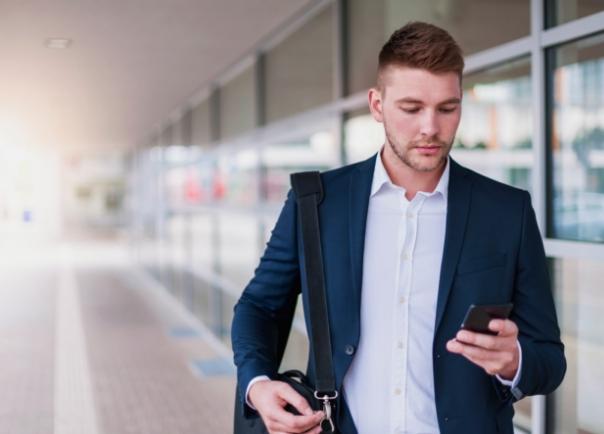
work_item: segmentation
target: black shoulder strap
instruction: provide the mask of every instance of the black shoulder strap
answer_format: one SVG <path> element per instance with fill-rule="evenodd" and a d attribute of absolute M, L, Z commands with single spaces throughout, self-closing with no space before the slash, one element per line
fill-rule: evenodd
<path fill-rule="evenodd" d="M 323 190 L 319 171 L 295 173 L 291 175 L 291 184 L 297 198 L 299 219 L 301 227 L 306 279 L 308 284 L 310 312 L 310 343 L 313 350 L 316 374 L 315 385 L 316 392 L 321 396 L 325 395 L 334 396 L 335 390 L 335 385 L 327 308 L 322 255 L 320 240 L 318 205 L 323 199 Z"/>

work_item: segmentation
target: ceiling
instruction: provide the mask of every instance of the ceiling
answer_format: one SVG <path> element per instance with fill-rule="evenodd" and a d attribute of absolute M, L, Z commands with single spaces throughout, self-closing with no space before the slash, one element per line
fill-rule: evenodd
<path fill-rule="evenodd" d="M 0 146 L 37 146 L 78 153 L 96 153 L 100 150 L 124 149 L 139 144 L 180 105 L 206 84 L 249 51 L 257 42 L 307 5 L 308 0 L 0 0 Z M 45 40 L 52 37 L 73 39 L 70 48 L 61 50 L 46 49 Z"/>

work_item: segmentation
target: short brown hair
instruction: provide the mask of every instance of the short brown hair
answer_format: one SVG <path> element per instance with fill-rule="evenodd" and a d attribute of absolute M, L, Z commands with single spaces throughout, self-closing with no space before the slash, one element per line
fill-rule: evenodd
<path fill-rule="evenodd" d="M 381 74 L 388 66 L 404 66 L 422 69 L 438 74 L 439 73 L 454 72 L 458 74 L 461 81 L 464 65 L 464 61 L 461 48 L 447 31 L 434 25 L 422 22 L 409 22 L 409 23 L 395 31 L 384 45 L 379 53 L 378 74 L 378 86 L 381 86 Z"/>

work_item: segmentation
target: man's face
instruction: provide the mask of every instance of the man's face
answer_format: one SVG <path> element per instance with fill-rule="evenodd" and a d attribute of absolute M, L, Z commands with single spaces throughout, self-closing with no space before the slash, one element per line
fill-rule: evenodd
<path fill-rule="evenodd" d="M 443 167 L 453 142 L 461 118 L 461 89 L 459 76 L 453 72 L 434 74 L 426 70 L 399 66 L 391 66 L 382 72 L 380 89 L 372 89 L 369 94 L 370 109 L 375 119 L 383 123 L 386 135 L 386 145 L 399 160 L 411 169 L 421 172 L 430 172 Z"/>

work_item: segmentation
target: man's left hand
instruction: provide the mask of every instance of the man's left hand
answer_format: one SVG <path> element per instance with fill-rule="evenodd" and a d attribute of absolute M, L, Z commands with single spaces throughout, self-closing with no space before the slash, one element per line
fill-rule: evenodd
<path fill-rule="evenodd" d="M 502 378 L 511 381 L 515 377 L 519 364 L 519 352 L 517 344 L 518 328 L 515 323 L 510 320 L 491 320 L 489 324 L 489 329 L 498 333 L 494 336 L 486 334 L 473 332 L 468 330 L 460 330 L 457 334 L 455 338 L 447 342 L 447 348 L 450 352 L 462 355 L 475 364 L 481 367 L 490 375 L 498 375 Z"/>

